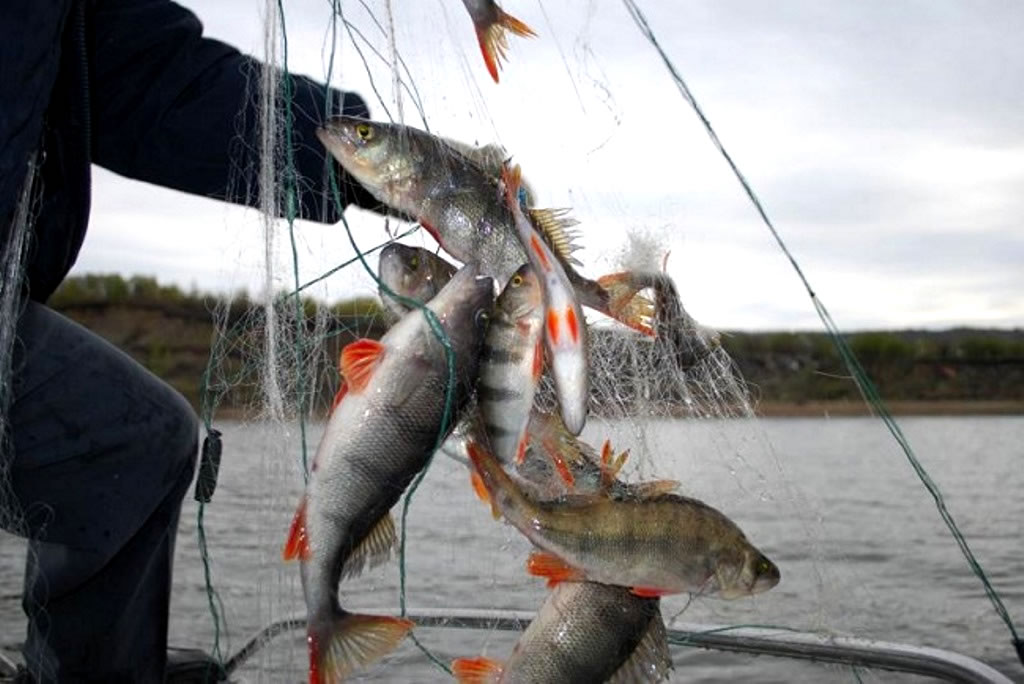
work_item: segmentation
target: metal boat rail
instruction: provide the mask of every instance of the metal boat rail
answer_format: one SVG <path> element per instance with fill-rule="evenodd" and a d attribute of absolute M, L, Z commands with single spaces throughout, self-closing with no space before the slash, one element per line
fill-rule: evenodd
<path fill-rule="evenodd" d="M 854 637 L 804 632 L 779 628 L 717 626 L 687 623 L 667 631 L 670 645 L 695 647 L 722 651 L 771 656 L 869 669 L 879 669 L 934 677 L 945 681 L 969 684 L 1013 684 L 1010 679 L 990 666 L 974 658 L 949 650 Z M 406 616 L 419 626 L 446 629 L 473 629 L 522 631 L 532 619 L 535 613 L 521 611 L 464 610 L 454 613 L 437 610 L 419 610 Z M 305 628 L 305 617 L 294 617 L 272 623 L 258 633 L 225 663 L 224 672 L 229 675 L 267 644 L 281 634 Z M 383 609 L 369 613 L 390 614 L 391 610 Z"/>

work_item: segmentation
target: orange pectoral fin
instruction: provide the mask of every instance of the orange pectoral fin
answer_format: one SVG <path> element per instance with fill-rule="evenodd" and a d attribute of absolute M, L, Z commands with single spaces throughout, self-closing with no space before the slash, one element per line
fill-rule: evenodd
<path fill-rule="evenodd" d="M 483 657 L 475 658 L 460 658 L 452 661 L 451 665 L 453 674 L 459 684 L 488 684 L 499 681 L 503 668 L 502 663 Z"/>
<path fill-rule="evenodd" d="M 333 412 L 341 402 L 347 393 L 348 388 L 347 384 L 343 378 L 341 384 L 332 402 L 329 414 Z"/>
<path fill-rule="evenodd" d="M 283 559 L 287 561 L 298 559 L 304 561 L 309 559 L 311 554 L 309 546 L 306 523 L 307 498 L 303 496 L 291 525 L 288 537 L 282 553 Z"/>
<path fill-rule="evenodd" d="M 372 378 L 373 372 L 385 348 L 380 342 L 366 338 L 353 341 L 342 350 L 340 361 L 341 371 L 351 392 L 357 393 L 363 390 Z"/>
<path fill-rule="evenodd" d="M 638 597 L 647 598 L 659 598 L 659 597 L 674 593 L 674 592 L 651 587 L 631 587 L 630 592 Z"/>
<path fill-rule="evenodd" d="M 585 577 L 581 571 L 568 565 L 560 558 L 551 553 L 540 551 L 536 551 L 530 554 L 527 564 L 527 570 L 530 575 L 547 578 L 547 587 L 553 587 L 563 581 L 582 581 Z"/>
<path fill-rule="evenodd" d="M 497 520 L 501 515 L 495 503 L 492 499 L 484 483 L 477 470 L 475 468 L 470 470 L 470 475 L 472 487 L 475 493 L 480 500 L 486 503 L 490 504 L 492 517 Z"/>
<path fill-rule="evenodd" d="M 570 491 L 574 489 L 575 481 L 574 477 L 565 460 L 560 453 L 556 451 L 551 451 L 551 457 L 555 468 L 559 475 L 565 483 Z"/>

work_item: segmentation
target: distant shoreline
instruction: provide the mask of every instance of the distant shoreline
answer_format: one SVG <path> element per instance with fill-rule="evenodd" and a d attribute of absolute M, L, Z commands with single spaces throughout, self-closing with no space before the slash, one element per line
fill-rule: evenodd
<path fill-rule="evenodd" d="M 899 416 L 947 416 L 970 415 L 1024 415 L 1024 400 L 894 400 L 885 402 L 891 414 Z M 872 412 L 864 401 L 837 400 L 833 401 L 811 400 L 804 402 L 763 401 L 755 407 L 755 413 L 761 417 L 818 417 L 841 416 L 869 416 Z"/>
<path fill-rule="evenodd" d="M 900 400 L 885 402 L 892 414 L 899 417 L 918 416 L 990 416 L 1024 415 L 1024 400 Z M 832 401 L 812 400 L 803 402 L 764 401 L 755 406 L 755 416 L 765 418 L 864 417 L 872 415 L 867 404 L 861 401 L 836 400 Z M 213 417 L 214 420 L 252 421 L 257 419 L 258 413 L 230 406 L 223 406 L 218 408 Z M 325 420 L 327 415 L 316 416 L 313 420 Z"/>

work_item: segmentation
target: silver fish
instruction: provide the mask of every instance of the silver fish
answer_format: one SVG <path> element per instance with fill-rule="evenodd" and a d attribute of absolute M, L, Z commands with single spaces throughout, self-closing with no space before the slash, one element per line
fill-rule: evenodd
<path fill-rule="evenodd" d="M 664 624 L 660 612 L 658 599 L 634 596 L 627 588 L 586 582 L 561 582 L 553 589 L 530 624 L 521 636 L 508 660 L 503 663 L 486 658 L 458 659 L 451 664 L 457 680 L 463 684 L 481 684 L 485 682 L 536 684 L 598 683 L 608 681 L 641 683 L 662 681 L 672 667 Z"/>
<path fill-rule="evenodd" d="M 492 451 L 504 463 L 523 460 L 527 445 L 526 434 L 535 393 L 543 365 L 543 349 L 541 342 L 544 308 L 541 285 L 533 269 L 525 263 L 510 279 L 498 299 L 495 312 L 488 329 L 483 351 L 477 393 L 485 431 Z"/>
<path fill-rule="evenodd" d="M 380 252 L 378 268 L 378 277 L 391 291 L 401 296 L 424 304 L 434 297 L 450 280 L 457 271 L 456 267 L 437 255 L 423 248 L 410 246 L 395 242 L 387 245 Z M 382 288 L 379 293 L 382 301 L 392 313 L 400 317 L 414 308 L 391 296 Z"/>
<path fill-rule="evenodd" d="M 396 532 L 389 511 L 418 472 L 426 465 L 444 429 L 450 429 L 477 378 L 480 348 L 488 314 L 493 305 L 493 281 L 478 277 L 475 267 L 465 267 L 427 306 L 441 323 L 455 356 L 454 412 L 448 426 L 441 425 L 449 376 L 446 354 L 421 311 L 410 311 L 378 341 L 360 339 L 343 349 L 341 363 L 346 389 L 331 415 L 315 457 L 308 485 L 295 517 L 283 554 L 286 559 L 299 559 L 306 604 L 311 683 L 332 682 L 388 653 L 413 625 L 407 620 L 384 616 L 359 615 L 345 611 L 338 599 L 338 582 L 389 558 Z"/>

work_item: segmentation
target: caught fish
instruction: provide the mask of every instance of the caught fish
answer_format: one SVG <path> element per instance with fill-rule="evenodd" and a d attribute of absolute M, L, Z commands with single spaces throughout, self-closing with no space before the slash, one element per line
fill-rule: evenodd
<path fill-rule="evenodd" d="M 747 540 L 742 531 L 722 513 L 699 501 L 673 494 L 660 493 L 646 498 L 617 500 L 604 495 L 579 495 L 546 502 L 534 501 L 525 496 L 492 456 L 475 444 L 469 444 L 468 453 L 493 504 L 507 520 L 541 550 L 530 557 L 530 572 L 553 581 L 586 580 L 629 587 L 635 595 L 652 597 L 685 592 L 719 596 L 728 599 L 759 593 L 774 587 L 781 577 L 777 567 Z"/>
<path fill-rule="evenodd" d="M 484 429 L 492 452 L 504 463 L 524 461 L 527 444 L 526 435 L 536 389 L 543 367 L 542 329 L 544 317 L 544 307 L 541 283 L 530 264 L 524 264 L 509 280 L 497 301 L 495 312 L 489 325 L 483 349 L 477 393 Z"/>
<path fill-rule="evenodd" d="M 510 169 L 506 164 L 502 176 L 505 200 L 512 214 L 520 240 L 535 271 L 539 275 L 545 302 L 545 314 L 544 339 L 550 358 L 552 374 L 563 420 L 570 432 L 577 435 L 582 431 L 586 421 L 589 386 L 589 376 L 587 370 L 587 332 L 586 323 L 563 266 L 523 213 L 519 200 L 520 170 L 518 166 Z"/>
<path fill-rule="evenodd" d="M 616 499 L 645 498 L 662 493 L 669 493 L 678 488 L 679 483 L 672 480 L 658 480 L 636 483 L 625 483 L 617 477 L 629 454 L 628 450 L 615 455 L 609 440 L 605 441 L 600 452 L 568 431 L 557 414 L 535 410 L 531 415 L 528 427 L 529 446 L 526 459 L 513 471 L 513 478 L 531 498 L 545 501 L 575 494 L 603 494 Z"/>
<path fill-rule="evenodd" d="M 395 526 L 389 512 L 411 480 L 427 464 L 440 435 L 449 375 L 446 354 L 421 310 L 407 313 L 379 341 L 359 340 L 343 348 L 340 365 L 345 379 L 344 393 L 331 415 L 314 460 L 308 485 L 295 517 L 283 553 L 285 560 L 299 559 L 306 606 L 311 683 L 333 682 L 391 651 L 413 625 L 406 619 L 349 613 L 338 600 L 338 582 L 388 559 L 395 540 Z M 453 351 L 456 377 L 453 399 L 456 417 L 476 380 L 480 347 L 487 316 L 493 304 L 493 283 L 470 267 L 463 268 L 427 306 L 438 318 Z"/>
<path fill-rule="evenodd" d="M 340 164 L 377 199 L 398 214 L 415 218 L 438 242 L 446 252 L 461 262 L 478 264 L 481 272 L 504 284 L 529 257 L 520 243 L 510 209 L 498 192 L 500 167 L 490 162 L 482 165 L 445 140 L 413 127 L 342 116 L 332 118 L 316 132 L 320 140 Z M 609 316 L 647 335 L 653 334 L 649 321 L 654 309 L 624 277 L 605 276 L 606 286 L 582 276 L 572 267 L 578 264 L 570 228 L 575 224 L 562 210 L 530 209 L 525 210 L 563 266 L 580 304 Z"/>
<path fill-rule="evenodd" d="M 673 279 L 665 273 L 649 271 L 637 271 L 617 274 L 605 278 L 621 278 L 626 283 L 624 291 L 633 290 L 639 291 L 649 288 L 654 292 L 654 313 L 652 325 L 657 343 L 664 345 L 674 352 L 678 366 L 681 370 L 687 370 L 699 364 L 721 346 L 720 337 L 717 331 L 700 324 L 685 310 Z M 624 306 L 632 305 L 626 302 Z"/>
<path fill-rule="evenodd" d="M 477 146 L 453 139 L 441 137 L 440 139 L 460 154 L 467 158 L 479 167 L 486 173 L 496 178 L 500 178 L 503 166 L 510 156 L 507 150 L 501 145 L 494 143 Z M 523 204 L 529 208 L 535 205 L 535 193 L 525 177 L 521 179 L 520 193 Z M 570 232 L 565 235 L 564 245 L 572 247 L 571 238 L 575 233 Z M 568 219 L 562 219 L 567 225 Z"/>
<path fill-rule="evenodd" d="M 506 30 L 523 37 L 532 37 L 536 35 L 529 26 L 502 10 L 494 0 L 462 0 L 473 22 L 482 54 L 488 71 L 495 82 L 499 82 L 498 72 L 501 60 L 506 59 L 507 43 Z"/>
<path fill-rule="evenodd" d="M 595 683 L 612 680 L 619 682 L 657 682 L 663 680 L 672 666 L 668 648 L 666 632 L 657 599 L 634 596 L 626 588 L 587 582 L 562 582 L 553 589 L 530 624 L 520 637 L 510 657 L 503 663 L 486 658 L 467 658 L 454 660 L 451 667 L 460 684 L 507 683 L 518 682 L 534 684 Z"/>
<path fill-rule="evenodd" d="M 382 248 L 379 256 L 378 275 L 382 283 L 394 293 L 421 303 L 427 303 L 449 282 L 456 272 L 456 267 L 437 255 L 427 250 L 394 242 Z M 392 313 L 400 317 L 414 308 L 390 295 L 381 287 L 380 298 Z"/>

